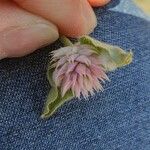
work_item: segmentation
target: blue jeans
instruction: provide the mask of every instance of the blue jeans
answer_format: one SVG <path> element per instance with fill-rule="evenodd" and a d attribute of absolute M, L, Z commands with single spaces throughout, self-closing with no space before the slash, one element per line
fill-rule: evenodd
<path fill-rule="evenodd" d="M 46 72 L 47 64 L 49 59 L 48 55 L 50 51 L 58 48 L 62 45 L 58 42 L 57 42 L 30 55 L 22 58 L 14 59 L 6 59 L 0 62 L 0 146 L 0 150 L 149 150 L 150 148 L 150 22 L 144 19 L 145 17 L 141 11 L 136 8 L 130 0 L 122 0 L 120 4 L 114 8 L 106 7 L 101 9 L 99 8 L 95 10 L 98 20 L 98 25 L 94 32 L 90 35 L 100 40 L 117 45 L 127 50 L 131 49 L 134 53 L 134 59 L 132 64 L 109 74 L 108 75 L 112 82 L 107 82 L 104 86 L 105 91 L 97 93 L 95 96 L 89 98 L 89 100 L 81 100 L 75 99 L 67 103 L 57 111 L 55 115 L 48 120 L 43 120 L 39 118 L 46 97 L 50 88 L 46 76 Z M 125 4 L 129 3 L 128 10 L 124 9 Z M 112 5 L 116 1 L 112 0 Z M 135 11 L 137 16 L 134 15 Z"/>

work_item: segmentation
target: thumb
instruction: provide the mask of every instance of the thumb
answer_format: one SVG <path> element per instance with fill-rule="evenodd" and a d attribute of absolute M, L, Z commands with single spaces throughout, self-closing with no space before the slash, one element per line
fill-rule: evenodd
<path fill-rule="evenodd" d="M 28 54 L 41 47 L 49 44 L 53 42 L 57 39 L 59 35 L 58 34 L 57 28 L 51 23 L 40 17 L 38 17 L 20 8 L 14 3 L 7 0 L 3 1 L 0 1 L 0 59 L 2 59 L 8 57 L 19 57 Z"/>

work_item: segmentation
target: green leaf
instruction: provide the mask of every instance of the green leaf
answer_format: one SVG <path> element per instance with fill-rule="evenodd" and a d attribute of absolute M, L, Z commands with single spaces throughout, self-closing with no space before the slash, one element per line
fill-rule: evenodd
<path fill-rule="evenodd" d="M 49 105 L 57 99 L 58 95 L 58 91 L 57 87 L 54 82 L 52 78 L 54 70 L 54 69 L 51 68 L 51 64 L 52 63 L 48 64 L 47 74 L 47 78 L 51 86 L 51 89 L 47 97 L 47 99 L 43 110 L 43 114 L 45 114 L 49 113 Z"/>
<path fill-rule="evenodd" d="M 74 97 L 72 92 L 70 91 L 67 92 L 63 98 L 60 93 L 60 89 L 58 89 L 53 80 L 53 76 L 54 68 L 51 67 L 51 63 L 48 64 L 47 74 L 47 78 L 51 86 L 51 89 L 47 97 L 45 105 L 43 109 L 43 114 L 42 112 L 41 118 L 49 118 L 62 104 L 71 99 Z"/>
<path fill-rule="evenodd" d="M 54 68 L 52 68 L 51 64 L 52 66 L 51 61 L 48 65 L 47 72 L 47 78 L 51 86 L 56 87 L 56 86 L 53 80 L 53 76 Z"/>
<path fill-rule="evenodd" d="M 84 36 L 79 39 L 80 44 L 86 44 L 92 46 L 94 51 L 95 51 L 99 54 L 101 54 L 101 52 L 106 51 L 108 45 L 95 39 L 88 36 Z"/>
<path fill-rule="evenodd" d="M 103 66 L 106 70 L 107 71 L 112 71 L 118 68 L 122 67 L 131 63 L 132 61 L 133 54 L 130 50 L 130 52 L 127 52 L 121 49 L 120 47 L 111 45 L 103 42 L 101 42 L 88 36 L 84 36 L 79 39 L 80 44 L 86 44 L 92 46 L 94 51 L 98 53 L 101 62 Z"/>
<path fill-rule="evenodd" d="M 53 75 L 54 69 L 51 69 L 51 64 L 48 65 L 47 74 L 47 78 L 51 86 L 51 89 L 48 95 L 47 99 L 46 106 L 51 102 L 55 101 L 58 96 L 58 89 L 53 80 Z"/>
<path fill-rule="evenodd" d="M 72 92 L 70 91 L 68 91 L 63 98 L 60 93 L 59 91 L 58 96 L 55 100 L 55 101 L 48 103 L 47 104 L 44 110 L 44 111 L 41 116 L 43 119 L 46 118 L 48 118 L 54 114 L 57 109 L 61 106 L 67 101 L 71 100 L 74 96 Z M 47 101 L 49 101 L 48 99 Z"/>
<path fill-rule="evenodd" d="M 132 61 L 133 54 L 132 51 L 128 52 L 123 51 L 121 48 L 113 46 L 112 48 L 108 49 L 110 55 L 114 62 L 116 63 L 117 67 L 122 67 L 131 63 Z"/>

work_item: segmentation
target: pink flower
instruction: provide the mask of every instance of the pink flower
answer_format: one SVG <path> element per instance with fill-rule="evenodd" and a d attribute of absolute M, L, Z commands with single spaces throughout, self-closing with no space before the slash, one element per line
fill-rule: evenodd
<path fill-rule="evenodd" d="M 70 90 L 73 92 L 74 96 L 79 97 L 82 95 L 86 98 L 89 94 L 93 95 L 94 94 L 94 90 L 96 91 L 103 90 L 103 88 L 100 81 L 108 80 L 108 78 L 103 67 L 102 66 L 99 57 L 96 52 L 92 50 L 91 46 L 85 45 L 75 45 L 73 46 L 68 46 L 52 52 L 52 67 L 55 68 L 55 69 L 53 73 L 53 79 L 57 87 L 61 88 L 61 93 L 62 97 L 65 95 L 68 90 Z"/>

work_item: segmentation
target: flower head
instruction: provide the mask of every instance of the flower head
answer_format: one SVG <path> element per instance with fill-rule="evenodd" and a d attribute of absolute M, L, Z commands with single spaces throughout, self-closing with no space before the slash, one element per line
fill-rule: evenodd
<path fill-rule="evenodd" d="M 52 65 L 55 69 L 53 73 L 53 81 L 55 82 L 56 86 L 60 88 L 62 97 L 66 94 L 67 91 L 71 90 L 73 94 L 77 97 L 80 97 L 82 94 L 85 98 L 86 97 L 90 94 L 94 94 L 94 91 L 103 90 L 102 86 L 100 81 L 103 81 L 108 79 L 107 74 L 106 76 L 105 71 L 101 64 L 99 57 L 95 51 L 93 51 L 91 46 L 87 45 L 76 45 L 72 46 L 68 46 L 52 52 Z"/>
<path fill-rule="evenodd" d="M 101 91 L 103 90 L 102 86 L 101 81 L 108 80 L 108 78 L 105 72 L 112 71 L 116 69 L 127 65 L 131 63 L 133 55 L 132 51 L 128 52 L 125 51 L 119 47 L 115 46 L 99 41 L 88 36 L 84 36 L 77 39 L 77 42 L 73 43 L 66 37 L 62 36 L 59 40 L 63 43 L 65 47 L 56 50 L 51 53 L 52 59 L 48 66 L 47 74 L 47 78 L 51 86 L 51 88 L 47 98 L 43 112 L 41 117 L 46 118 L 50 117 L 61 105 L 67 101 L 72 99 L 74 97 L 80 97 L 81 95 L 86 98 L 89 94 L 93 95 L 95 91 Z"/>

